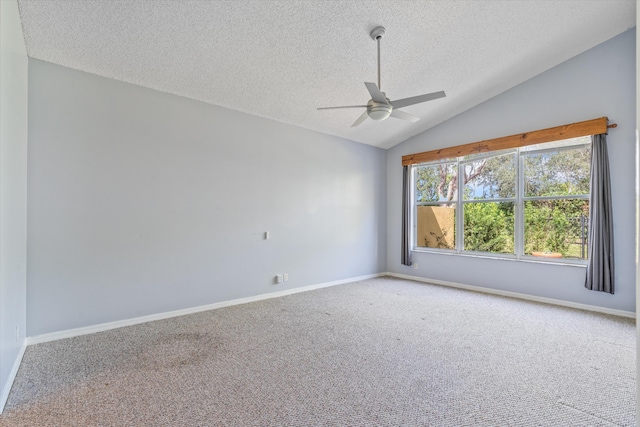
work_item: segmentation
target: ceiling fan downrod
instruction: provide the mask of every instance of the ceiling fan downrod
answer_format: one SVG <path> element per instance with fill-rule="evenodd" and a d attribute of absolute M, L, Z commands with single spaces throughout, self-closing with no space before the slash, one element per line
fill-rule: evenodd
<path fill-rule="evenodd" d="M 386 32 L 385 28 L 382 26 L 378 26 L 371 31 L 370 36 L 372 39 L 376 40 L 377 44 L 377 60 L 378 82 L 378 87 L 381 91 L 380 62 L 380 42 L 382 38 Z"/>

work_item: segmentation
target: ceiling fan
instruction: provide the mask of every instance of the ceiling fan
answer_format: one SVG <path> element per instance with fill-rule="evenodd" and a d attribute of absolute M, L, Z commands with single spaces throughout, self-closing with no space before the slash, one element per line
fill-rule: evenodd
<path fill-rule="evenodd" d="M 417 116 L 398 110 L 400 108 L 444 97 L 446 96 L 444 91 L 437 92 L 391 101 L 380 89 L 380 42 L 386 31 L 384 27 L 378 26 L 372 30 L 370 34 L 371 38 L 377 41 L 377 48 L 378 84 L 371 82 L 364 83 L 372 98 L 366 105 L 359 105 L 317 108 L 319 110 L 357 108 L 366 108 L 366 111 L 353 123 L 351 127 L 356 127 L 368 117 L 374 120 L 385 120 L 389 116 L 413 122 L 420 120 Z"/>

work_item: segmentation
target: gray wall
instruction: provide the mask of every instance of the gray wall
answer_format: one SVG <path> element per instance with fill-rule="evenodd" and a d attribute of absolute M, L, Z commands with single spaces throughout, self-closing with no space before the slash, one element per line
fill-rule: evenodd
<path fill-rule="evenodd" d="M 634 149 L 636 121 L 635 84 L 636 80 L 635 57 L 635 29 L 632 29 L 532 79 L 389 150 L 387 157 L 388 194 L 387 232 L 388 252 L 387 265 L 388 271 L 569 301 L 635 312 L 635 287 L 634 240 L 635 236 Z M 413 253 L 413 260 L 418 263 L 419 270 L 400 265 L 401 197 L 401 156 L 413 153 L 462 144 L 596 118 L 606 116 L 619 126 L 609 132 L 608 143 L 612 174 L 616 268 L 616 295 L 589 291 L 584 288 L 585 269 L 581 267 L 537 264 L 533 263 L 426 253 Z"/>
<path fill-rule="evenodd" d="M 30 336 L 207 304 L 386 271 L 386 151 L 295 127 L 35 60 L 29 60 L 28 245 L 27 331 Z M 279 285 L 272 284 L 277 273 L 289 273 L 289 281 Z M 263 240 L 264 231 L 270 231 L 271 239 Z"/>
<path fill-rule="evenodd" d="M 27 75 L 28 60 L 16 1 L 0 1 L 0 8 L 0 261 L 0 412 L 8 394 L 9 382 L 12 369 L 18 357 L 25 336 L 26 314 L 26 207 L 27 189 L 26 185 L 27 163 Z M 16 328 L 19 328 L 19 336 L 16 336 Z"/>
<path fill-rule="evenodd" d="M 28 335 L 36 335 L 385 271 L 391 271 L 635 312 L 634 217 L 635 34 L 634 29 L 408 141 L 386 152 L 356 143 L 30 59 L 29 134 Z M 400 197 L 401 155 L 593 118 L 606 115 L 620 126 L 609 133 L 614 189 L 617 266 L 617 293 L 612 296 L 583 289 L 584 268 L 422 253 L 413 254 L 420 267 L 417 271 L 399 265 Z M 273 285 L 274 274 L 289 272 L 290 282 Z M 262 240 L 263 231 L 270 231 L 272 239 Z"/>

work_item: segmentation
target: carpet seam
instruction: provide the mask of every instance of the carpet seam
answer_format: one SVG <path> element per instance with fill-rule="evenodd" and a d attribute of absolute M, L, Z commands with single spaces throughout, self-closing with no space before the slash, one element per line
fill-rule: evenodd
<path fill-rule="evenodd" d="M 612 426 L 621 427 L 625 427 L 622 425 L 614 422 L 581 409 L 575 407 L 571 405 L 560 400 L 556 402 L 563 406 L 579 412 L 589 416 L 596 419 L 606 422 L 612 425 Z"/>

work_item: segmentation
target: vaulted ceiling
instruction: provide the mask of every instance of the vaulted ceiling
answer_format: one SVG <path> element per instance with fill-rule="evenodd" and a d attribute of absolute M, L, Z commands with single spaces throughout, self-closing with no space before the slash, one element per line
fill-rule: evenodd
<path fill-rule="evenodd" d="M 634 26 L 636 0 L 348 0 L 340 1 L 318 0 L 242 0 L 222 1 L 152 0 L 18 1 L 29 57 L 264 117 L 379 147 L 388 148 L 502 92 Z M 350 127 L 363 110 L 351 109 L 317 111 L 317 107 L 364 104 L 371 98 L 363 82 L 377 82 L 377 46 L 368 33 L 379 24 L 387 29 L 381 44 L 381 88 L 391 100 L 443 90 L 447 97 L 402 109 L 421 118 L 417 123 L 390 118 L 383 121 L 367 120 L 357 127 Z"/>

